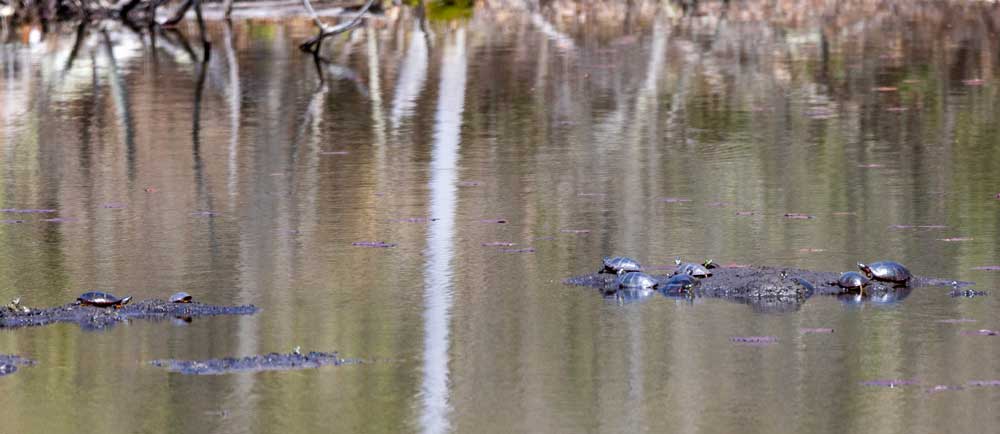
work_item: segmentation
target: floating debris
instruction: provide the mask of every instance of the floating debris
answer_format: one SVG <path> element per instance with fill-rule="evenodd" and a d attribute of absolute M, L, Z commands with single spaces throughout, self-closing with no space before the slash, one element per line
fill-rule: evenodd
<path fill-rule="evenodd" d="M 533 248 L 528 247 L 530 248 L 510 249 L 504 249 L 500 251 L 503 253 L 534 253 L 536 250 Z"/>
<path fill-rule="evenodd" d="M 660 201 L 666 203 L 678 203 L 691 202 L 691 199 L 686 198 L 672 197 L 664 197 L 666 198 L 661 198 Z"/>
<path fill-rule="evenodd" d="M 516 245 L 516 243 L 508 242 L 485 242 L 481 244 L 481 245 L 485 247 L 511 247 Z"/>
<path fill-rule="evenodd" d="M 882 92 L 880 93 L 891 92 L 895 92 L 898 90 L 897 87 L 889 86 L 881 86 L 879 87 L 874 87 L 872 90 L 876 92 Z"/>
<path fill-rule="evenodd" d="M 885 111 L 893 113 L 900 113 L 904 112 L 908 110 L 908 108 L 899 106 L 895 106 L 897 107 L 886 107 Z"/>
<path fill-rule="evenodd" d="M 786 213 L 785 212 L 784 217 L 790 219 L 811 219 L 815 218 L 815 216 L 807 214 L 801 213 Z"/>
<path fill-rule="evenodd" d="M 170 359 L 150 361 L 151 365 L 186 375 L 215 375 L 239 372 L 250 372 L 280 370 L 292 370 L 318 368 L 322 366 L 338 366 L 346 364 L 357 364 L 361 361 L 342 359 L 337 353 L 311 352 L 303 354 L 297 350 L 287 354 L 271 353 L 263 355 L 251 356 L 240 358 L 225 358 L 189 361 Z"/>
<path fill-rule="evenodd" d="M 1000 271 L 1000 265 L 990 265 L 988 266 L 981 266 L 972 268 L 973 270 L 984 271 Z"/>
<path fill-rule="evenodd" d="M 381 248 L 390 248 L 398 245 L 395 243 L 390 243 L 382 241 L 360 241 L 356 242 L 352 242 L 352 246 L 364 247 Z"/>
<path fill-rule="evenodd" d="M 392 219 L 391 222 L 410 223 L 426 223 L 440 220 L 439 218 L 423 217 L 409 217 L 407 218 L 402 218 Z"/>
<path fill-rule="evenodd" d="M 101 204 L 101 208 L 108 209 L 122 209 L 126 207 L 127 206 L 123 203 L 113 202 L 109 203 Z"/>
<path fill-rule="evenodd" d="M 895 388 L 903 386 L 915 385 L 919 385 L 919 382 L 915 380 L 906 380 L 898 379 L 896 380 L 873 380 L 861 382 L 861 385 L 868 386 L 882 387 Z"/>
<path fill-rule="evenodd" d="M 968 330 L 960 331 L 959 334 L 965 336 L 997 336 L 1000 332 L 994 330 L 984 329 L 978 330 Z"/>
<path fill-rule="evenodd" d="M 735 336 L 730 338 L 730 342 L 741 344 L 754 345 L 767 345 L 774 344 L 778 342 L 778 338 L 775 336 Z"/>
<path fill-rule="evenodd" d="M 191 214 L 192 216 L 209 217 L 214 217 L 220 215 L 220 213 L 219 212 L 211 211 L 196 211 Z"/>
<path fill-rule="evenodd" d="M 25 223 L 25 220 L 17 219 L 3 219 L 5 220 L 0 220 L 0 223 L 9 224 L 16 224 Z"/>
<path fill-rule="evenodd" d="M 54 213 L 58 211 L 55 209 L 25 209 L 9 208 L 0 209 L 0 212 L 7 213 L 29 214 L 42 213 Z"/>
<path fill-rule="evenodd" d="M 801 248 L 797 250 L 799 251 L 797 252 L 804 253 L 814 253 L 825 252 L 826 250 L 827 249 L 817 248 Z"/>
<path fill-rule="evenodd" d="M 945 229 L 949 226 L 936 224 L 928 225 L 918 225 L 898 224 L 894 224 L 889 226 L 890 229 Z"/>
<path fill-rule="evenodd" d="M 580 235 L 581 234 L 587 234 L 591 233 L 591 230 L 585 229 L 561 229 L 560 232 L 565 233 L 576 234 Z"/>
<path fill-rule="evenodd" d="M 944 238 L 938 239 L 939 241 L 948 242 L 958 242 L 971 241 L 975 239 L 971 237 L 951 237 L 949 238 Z"/>
<path fill-rule="evenodd" d="M 474 187 L 482 185 L 480 182 L 476 181 L 461 181 L 457 183 L 458 186 L 463 187 Z"/>
<path fill-rule="evenodd" d="M 799 330 L 801 334 L 832 334 L 835 330 L 832 328 L 800 328 Z"/>
<path fill-rule="evenodd" d="M 981 86 L 985 84 L 985 80 L 980 78 L 971 78 L 973 79 L 968 79 L 962 80 L 963 85 L 968 86 Z"/>
<path fill-rule="evenodd" d="M 147 193 L 154 193 L 158 191 L 155 187 L 149 186 L 148 186 L 144 188 L 144 191 Z"/>
<path fill-rule="evenodd" d="M 989 294 L 986 291 L 969 289 L 964 290 L 956 289 L 949 292 L 948 295 L 952 297 L 965 297 L 969 298 L 985 296 Z"/>
<path fill-rule="evenodd" d="M 882 168 L 886 167 L 882 164 L 878 163 L 870 163 L 866 164 L 859 164 L 858 167 L 861 168 Z"/>
<path fill-rule="evenodd" d="M 0 376 L 4 376 L 12 374 L 18 370 L 18 366 L 30 366 L 36 364 L 36 361 L 15 355 L 4 355 L 0 354 Z"/>
<path fill-rule="evenodd" d="M 348 155 L 350 151 L 323 151 L 319 152 L 319 155 L 325 155 L 329 156 L 336 155 Z"/>
<path fill-rule="evenodd" d="M 755 215 L 755 212 L 753 211 L 736 211 L 735 214 L 737 216 L 751 216 Z"/>
<path fill-rule="evenodd" d="M 974 381 L 970 381 L 966 384 L 973 387 L 1000 387 L 1000 380 L 978 380 Z"/>

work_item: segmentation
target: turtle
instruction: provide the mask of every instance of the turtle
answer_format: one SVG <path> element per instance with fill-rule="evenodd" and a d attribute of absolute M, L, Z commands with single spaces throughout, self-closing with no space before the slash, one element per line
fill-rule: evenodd
<path fill-rule="evenodd" d="M 185 292 L 181 291 L 173 294 L 169 298 L 170 303 L 191 303 L 193 299 L 191 295 Z"/>
<path fill-rule="evenodd" d="M 709 268 L 716 268 L 711 258 L 700 264 L 694 263 L 688 263 L 682 262 L 680 258 L 676 258 L 675 263 L 677 267 L 673 275 L 679 275 L 688 274 L 694 277 L 710 277 L 712 273 Z"/>
<path fill-rule="evenodd" d="M 696 286 L 700 284 L 699 280 L 692 276 L 689 269 L 689 272 L 684 274 L 676 274 L 669 278 L 661 287 L 664 293 L 673 293 L 688 292 Z"/>
<path fill-rule="evenodd" d="M 866 286 L 871 282 L 868 278 L 860 273 L 851 271 L 841 274 L 836 283 L 839 287 L 849 290 L 858 289 L 863 294 L 865 285 Z"/>
<path fill-rule="evenodd" d="M 598 273 L 616 274 L 620 271 L 629 272 L 641 272 L 643 267 L 635 260 L 631 258 L 622 256 L 617 256 L 613 257 L 603 257 L 603 268 Z"/>
<path fill-rule="evenodd" d="M 98 291 L 82 293 L 77 299 L 77 304 L 90 305 L 98 307 L 111 307 L 120 308 L 130 302 L 132 298 L 131 296 L 120 298 L 110 293 Z"/>
<path fill-rule="evenodd" d="M 620 271 L 614 285 L 618 288 L 642 289 L 651 288 L 655 288 L 660 284 L 656 279 L 649 275 L 641 272 L 628 272 Z"/>
<path fill-rule="evenodd" d="M 867 265 L 859 262 L 857 265 L 860 271 L 867 277 L 871 279 L 895 283 L 905 285 L 911 280 L 912 275 L 908 269 L 899 263 L 891 261 L 879 261 Z"/>

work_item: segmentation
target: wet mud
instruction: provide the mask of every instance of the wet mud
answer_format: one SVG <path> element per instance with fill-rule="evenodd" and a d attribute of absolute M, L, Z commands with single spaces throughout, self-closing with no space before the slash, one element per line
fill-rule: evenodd
<path fill-rule="evenodd" d="M 841 273 L 807 270 L 783 267 L 756 266 L 716 268 L 712 270 L 712 276 L 701 278 L 696 286 L 686 293 L 662 292 L 669 297 L 681 296 L 722 298 L 749 305 L 758 311 L 773 312 L 796 310 L 800 304 L 813 295 L 824 295 L 839 296 L 847 303 L 864 300 L 879 301 L 897 301 L 906 297 L 912 289 L 927 286 L 944 286 L 958 289 L 973 283 L 945 279 L 915 276 L 906 287 L 894 286 L 884 282 L 873 281 L 866 287 L 864 296 L 860 297 L 856 290 L 852 294 L 835 284 Z M 563 281 L 569 285 L 597 288 L 603 293 L 613 297 L 619 292 L 615 285 L 616 275 L 593 273 L 569 278 Z M 658 270 L 667 273 L 652 275 L 662 286 L 671 276 L 673 270 Z"/>
<path fill-rule="evenodd" d="M 14 328 L 40 326 L 58 323 L 75 323 L 86 329 L 102 329 L 119 323 L 137 319 L 150 320 L 158 320 L 181 319 L 187 321 L 197 317 L 224 315 L 247 315 L 256 313 L 259 309 L 253 305 L 223 306 L 198 303 L 173 303 L 164 300 L 153 299 L 133 302 L 119 308 L 107 307 L 103 308 L 73 303 L 49 308 L 35 308 L 24 306 L 0 308 L 0 328 Z"/>
<path fill-rule="evenodd" d="M 154 360 L 149 364 L 174 372 L 189 375 L 216 375 L 243 372 L 253 372 L 279 370 L 294 370 L 318 368 L 324 366 L 338 366 L 346 364 L 357 364 L 362 362 L 352 359 L 343 359 L 336 353 L 312 352 L 306 353 L 292 352 L 285 354 L 274 353 L 238 358 L 223 358 L 191 361 L 170 359 Z"/>

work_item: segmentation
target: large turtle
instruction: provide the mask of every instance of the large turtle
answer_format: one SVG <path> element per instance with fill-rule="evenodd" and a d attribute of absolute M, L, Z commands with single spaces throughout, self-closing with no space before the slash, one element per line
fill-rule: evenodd
<path fill-rule="evenodd" d="M 120 298 L 110 293 L 98 291 L 82 293 L 77 299 L 77 304 L 88 305 L 99 307 L 109 307 L 120 308 L 130 302 L 132 298 L 131 296 Z"/>
<path fill-rule="evenodd" d="M 656 279 L 649 275 L 641 272 L 627 272 L 621 271 L 615 281 L 615 286 L 618 288 L 643 289 L 657 287 L 659 283 Z"/>
<path fill-rule="evenodd" d="M 871 279 L 895 283 L 904 285 L 908 283 L 913 276 L 908 269 L 901 264 L 891 261 L 879 261 L 867 265 L 859 262 L 857 265 L 860 271 L 867 277 Z"/>
<path fill-rule="evenodd" d="M 690 263 L 682 262 L 680 258 L 676 258 L 675 263 L 677 267 L 673 275 L 682 275 L 687 274 L 696 277 L 710 277 L 713 273 L 709 270 L 716 267 L 711 259 L 709 259 L 700 264 L 696 263 Z"/>
<path fill-rule="evenodd" d="M 671 277 L 661 286 L 662 291 L 666 294 L 688 293 L 689 294 L 692 289 L 700 284 L 699 280 L 695 278 L 689 273 L 683 274 L 676 274 Z"/>
<path fill-rule="evenodd" d="M 618 274 L 620 271 L 629 272 L 641 272 L 643 267 L 635 260 L 631 258 L 622 256 L 617 256 L 613 257 L 603 257 L 603 268 L 598 273 Z"/>

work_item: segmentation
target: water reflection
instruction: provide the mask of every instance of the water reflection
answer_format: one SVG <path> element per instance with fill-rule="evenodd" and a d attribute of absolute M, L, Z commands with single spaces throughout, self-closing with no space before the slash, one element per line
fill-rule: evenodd
<path fill-rule="evenodd" d="M 465 99 L 466 63 L 465 30 L 461 28 L 445 34 L 441 58 L 441 80 L 434 124 L 434 139 L 430 165 L 430 215 L 440 219 L 428 228 L 425 275 L 424 352 L 423 377 L 421 391 L 421 431 L 430 434 L 447 432 L 450 425 L 448 415 L 450 411 L 449 390 L 450 312 L 452 308 L 454 235 L 456 222 L 458 159 Z"/>

